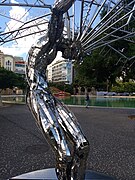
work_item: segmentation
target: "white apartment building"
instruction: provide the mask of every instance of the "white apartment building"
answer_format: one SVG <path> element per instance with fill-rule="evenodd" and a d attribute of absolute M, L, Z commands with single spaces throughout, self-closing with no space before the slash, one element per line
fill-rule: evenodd
<path fill-rule="evenodd" d="M 69 62 L 71 61 L 64 59 L 66 60 L 62 59 L 64 60 L 59 60 L 54 64 L 52 66 L 52 82 L 64 82 L 70 84 L 72 83 L 72 62 Z"/>
<path fill-rule="evenodd" d="M 71 84 L 72 83 L 73 71 L 72 61 L 70 61 L 67 59 L 65 59 L 61 57 L 58 58 L 57 56 L 55 61 L 54 59 L 54 63 L 53 61 L 47 68 L 47 78 L 49 82 L 64 82 L 68 84 Z"/>
<path fill-rule="evenodd" d="M 52 64 L 48 65 L 47 68 L 46 73 L 48 82 L 52 82 Z"/>

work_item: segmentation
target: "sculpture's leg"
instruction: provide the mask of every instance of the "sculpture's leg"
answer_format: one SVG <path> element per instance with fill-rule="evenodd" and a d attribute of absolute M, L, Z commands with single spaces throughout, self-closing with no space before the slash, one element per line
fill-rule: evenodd
<path fill-rule="evenodd" d="M 28 104 L 33 114 L 36 119 L 38 124 L 41 129 L 43 134 L 48 142 L 52 149 L 55 154 L 56 160 L 57 161 L 56 166 L 57 166 L 56 169 L 58 168 L 59 170 L 59 174 L 58 179 L 64 180 L 68 180 L 71 179 L 71 168 L 72 156 L 68 146 L 68 144 L 66 141 L 65 135 L 63 131 L 63 130 L 59 124 L 59 123 L 55 114 L 55 106 L 53 107 L 50 101 L 47 100 L 49 96 L 49 94 L 38 90 L 38 92 L 30 91 L 27 98 L 28 100 Z"/>
<path fill-rule="evenodd" d="M 81 129 L 75 117 L 60 101 L 53 97 L 49 90 L 47 85 L 45 76 L 35 70 L 35 72 L 30 76 L 34 78 L 32 82 L 29 78 L 29 84 L 30 88 L 29 92 L 27 96 L 27 102 L 31 111 L 35 118 L 37 123 L 42 131 L 43 134 L 50 145 L 51 146 L 56 158 L 56 172 L 59 179 L 64 180 L 69 180 L 71 179 L 76 180 L 80 180 L 84 179 L 86 161 L 89 149 L 88 142 L 83 134 Z"/>
<path fill-rule="evenodd" d="M 68 140 L 68 141 L 72 142 L 74 150 L 73 160 L 71 170 L 71 176 L 74 178 L 72 179 L 83 180 L 84 178 L 86 166 L 86 163 L 89 151 L 89 143 L 84 135 L 78 122 L 77 121 L 75 116 L 69 111 L 67 107 L 64 107 L 59 101 L 57 107 L 60 117 L 61 115 L 62 123 L 60 120 L 59 122 L 63 128 L 65 132 L 66 136 Z"/>
<path fill-rule="evenodd" d="M 58 101 L 59 102 L 54 102 L 55 100 L 52 96 L 52 95 L 47 92 L 43 91 L 39 90 L 36 90 L 36 92 L 32 91 L 29 92 L 28 97 L 28 102 L 29 106 L 37 121 L 39 126 L 42 130 L 42 132 L 51 146 L 54 153 L 55 153 L 56 159 L 56 172 L 59 180 L 71 180 L 69 179 L 78 180 L 83 180 L 84 178 L 86 163 L 86 161 L 88 154 L 89 149 L 88 142 L 84 136 L 78 123 L 75 118 L 67 108 L 63 107 L 63 105 Z"/>

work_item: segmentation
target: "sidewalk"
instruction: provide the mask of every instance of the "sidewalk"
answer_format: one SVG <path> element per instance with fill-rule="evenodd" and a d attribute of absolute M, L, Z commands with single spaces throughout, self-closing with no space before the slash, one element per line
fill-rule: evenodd
<path fill-rule="evenodd" d="M 117 179 L 126 180 L 131 180 L 135 179 L 135 120 L 131 118 L 130 119 L 131 115 L 135 115 L 135 109 L 130 109 L 96 108 L 94 107 L 87 109 L 83 107 L 69 107 L 75 114 L 83 129 L 88 139 L 90 144 L 90 148 L 89 157 L 87 163 L 87 169 L 95 171 L 109 175 Z M 55 163 L 53 153 L 35 124 L 35 120 L 33 118 L 26 105 L 7 105 L 0 108 L 0 180 L 6 179 L 28 172 L 41 169 L 53 167 Z"/>

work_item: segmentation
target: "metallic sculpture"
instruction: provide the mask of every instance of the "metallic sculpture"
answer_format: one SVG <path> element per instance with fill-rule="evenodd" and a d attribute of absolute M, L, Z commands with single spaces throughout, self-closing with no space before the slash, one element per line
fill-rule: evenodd
<path fill-rule="evenodd" d="M 66 1 L 65 4 L 63 0 L 58 2 L 56 2 L 52 10 L 52 15 L 51 20 L 48 27 L 48 31 L 46 35 L 39 40 L 31 49 L 29 53 L 28 63 L 27 70 L 27 77 L 29 86 L 29 90 L 27 100 L 29 107 L 48 142 L 51 146 L 56 157 L 56 172 L 58 179 L 63 180 L 70 179 L 83 180 L 85 175 L 86 161 L 89 150 L 89 144 L 82 131 L 74 115 L 58 100 L 52 95 L 48 88 L 46 80 L 46 71 L 47 65 L 51 63 L 54 59 L 56 55 L 57 50 L 60 42 L 63 47 L 65 45 L 64 41 L 64 37 L 62 37 L 63 27 L 63 14 L 71 5 L 72 1 Z"/>
<path fill-rule="evenodd" d="M 135 42 L 134 38 L 135 34 L 134 29 L 129 28 L 129 24 L 133 22 L 135 18 L 135 4 L 134 0 L 129 1 L 127 0 L 94 0 L 86 1 L 84 0 L 80 1 L 81 7 L 80 20 L 79 18 L 80 24 L 79 29 L 75 29 L 75 16 L 74 12 L 75 8 L 74 6 L 77 1 L 73 0 L 56 0 L 53 6 L 46 5 L 43 1 L 37 0 L 38 4 L 35 3 L 35 7 L 42 7 L 51 9 L 51 13 L 44 15 L 45 17 L 50 16 L 49 22 L 45 21 L 41 23 L 48 23 L 48 29 L 40 30 L 34 33 L 45 32 L 43 36 L 32 46 L 29 52 L 27 70 L 27 77 L 29 88 L 27 96 L 27 102 L 31 111 L 48 142 L 51 146 L 56 156 L 56 173 L 59 180 L 69 179 L 80 180 L 84 179 L 85 174 L 86 162 L 89 150 L 89 143 L 82 131 L 75 117 L 68 108 L 64 106 L 61 102 L 52 95 L 48 87 L 46 76 L 46 68 L 55 58 L 58 50 L 62 51 L 62 55 L 70 60 L 74 59 L 78 61 L 82 61 L 83 56 L 88 55 L 96 48 L 103 48 L 106 46 L 117 52 L 120 56 L 128 61 L 132 61 L 135 56 L 129 57 L 125 56 L 123 52 L 115 47 L 113 47 L 113 43 L 123 39 L 128 42 Z M 16 30 L 12 30 L 8 32 L 0 33 L 0 42 L 1 44 L 18 39 L 31 34 L 23 34 L 23 31 L 30 28 L 29 24 L 32 20 L 28 22 L 24 22 L 20 28 Z M 19 6 L 25 6 L 33 7 L 26 0 Z M 105 14 L 99 22 L 99 14 L 105 10 Z M 69 10 L 73 6 L 73 12 L 70 16 Z M 4 1 L 0 5 L 5 5 L 6 7 L 8 3 Z M 17 6 L 19 4 L 13 3 L 9 3 L 9 5 Z M 94 24 L 95 20 L 97 21 L 95 26 Z M 64 29 L 66 25 L 66 34 Z M 72 21 L 73 25 L 71 28 L 71 22 Z M 92 6 L 95 9 L 92 11 Z M 41 25 L 40 23 L 35 26 Z M 42 15 L 39 19 L 43 17 Z"/>

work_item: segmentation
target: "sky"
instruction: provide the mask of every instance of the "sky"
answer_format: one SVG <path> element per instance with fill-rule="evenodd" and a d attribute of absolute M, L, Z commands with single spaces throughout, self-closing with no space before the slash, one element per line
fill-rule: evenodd
<path fill-rule="evenodd" d="M 48 9 L 44 9 L 34 8 L 31 9 L 26 7 L 21 7 L 17 6 L 7 7 L 4 6 L 0 7 L 0 14 L 4 15 L 4 16 L 0 16 L 0 31 L 7 32 L 7 31 L 16 29 L 23 24 L 20 22 L 19 21 L 25 22 L 33 18 L 33 17 L 37 17 L 43 14 L 46 14 Z M 34 43 L 40 36 L 41 35 L 37 34 L 32 36 L 27 36 L 27 38 L 18 39 L 17 41 L 3 44 L 5 45 L 0 46 L 0 50 L 6 54 L 9 54 L 15 56 L 21 56 L 25 59 L 27 58 L 27 54 L 30 48 Z M 17 3 L 22 1 L 16 0 L 11 0 L 11 3 Z M 42 29 L 46 28 L 47 24 L 44 24 L 39 27 Z M 53 3 L 53 0 L 48 0 L 50 1 L 45 1 L 47 5 L 48 4 Z M 32 0 L 28 2 L 31 2 L 32 4 L 36 1 L 34 0 Z M 19 20 L 17 21 L 13 20 L 15 19 Z M 23 33 L 26 34 L 27 34 L 27 32 Z M 8 17 L 10 17 L 10 18 L 5 18 Z M 27 10 L 30 9 L 30 11 Z M 4 17 L 5 15 L 6 17 Z M 28 31 L 30 31 L 29 29 Z"/>
<path fill-rule="evenodd" d="M 41 16 L 50 12 L 49 9 L 34 8 L 26 7 L 13 6 L 11 7 L 0 6 L 0 31 L 5 32 L 6 32 L 10 30 L 14 30 L 18 28 L 22 25 L 22 22 L 25 22 L 32 19 L 32 18 Z M 27 59 L 27 55 L 30 48 L 34 43 L 34 42 L 42 36 L 44 35 L 36 34 L 35 35 L 29 36 L 26 37 L 28 38 L 22 38 L 15 41 L 13 42 L 3 44 L 5 45 L 0 46 L 0 50 L 5 54 L 9 54 L 15 56 L 20 56 L 24 58 L 25 61 Z M 53 5 L 54 1 L 55 0 L 41 0 L 45 3 L 48 4 Z M 26 35 L 28 32 L 37 30 L 36 26 L 32 29 L 27 29 L 27 31 L 23 32 L 23 35 Z M 9 2 L 14 3 L 24 3 L 24 1 L 22 0 L 12 0 Z M 47 29 L 47 24 L 44 24 L 39 26 L 41 30 Z M 80 13 L 76 12 L 78 13 L 75 18 L 77 23 L 76 25 L 79 24 L 79 18 L 78 14 Z M 32 4 L 33 4 L 37 1 L 35 0 L 29 0 L 28 2 Z M 79 6 L 76 6 L 78 11 L 79 11 Z M 0 0 L 1 3 L 4 0 Z M 17 21 L 13 20 L 15 19 L 19 21 Z M 29 24 L 32 25 L 32 23 Z M 6 18 L 9 17 L 11 18 Z"/>

